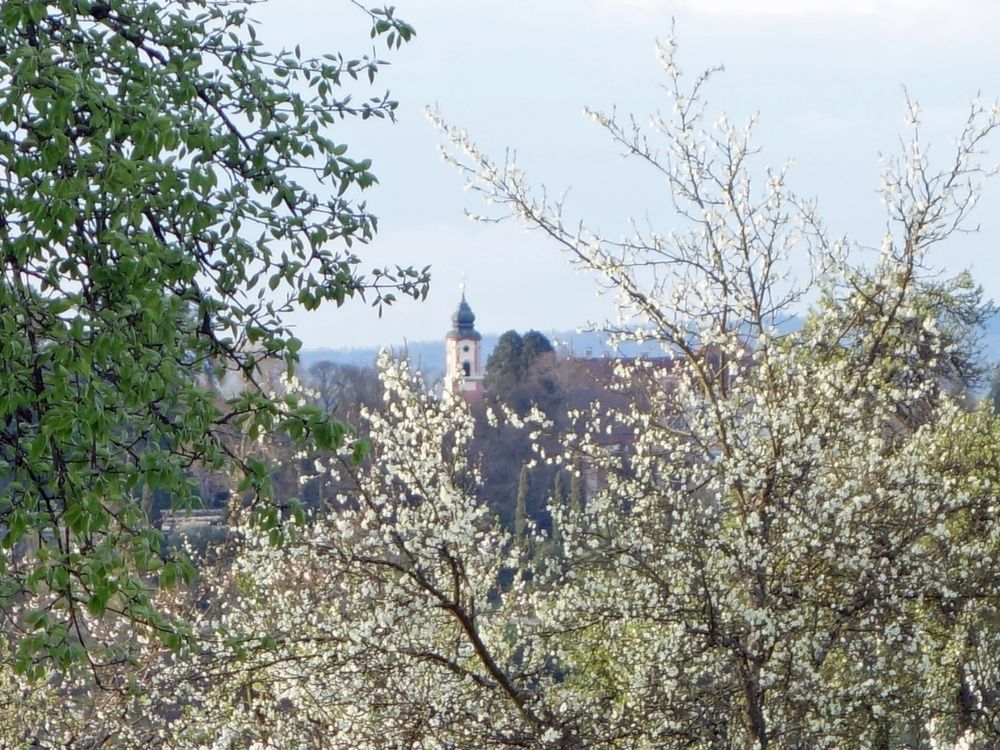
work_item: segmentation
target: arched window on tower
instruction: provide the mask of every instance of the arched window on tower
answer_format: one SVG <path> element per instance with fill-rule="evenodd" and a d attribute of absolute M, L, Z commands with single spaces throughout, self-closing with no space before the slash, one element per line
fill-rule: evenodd
<path fill-rule="evenodd" d="M 467 377 L 471 375 L 471 365 L 469 361 L 466 361 L 461 364 L 465 375 Z"/>

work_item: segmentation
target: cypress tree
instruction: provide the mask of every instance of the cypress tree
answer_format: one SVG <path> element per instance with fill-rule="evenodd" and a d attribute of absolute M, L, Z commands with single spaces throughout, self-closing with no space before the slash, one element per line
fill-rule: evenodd
<path fill-rule="evenodd" d="M 561 509 L 565 502 L 565 492 L 563 486 L 563 473 L 560 469 L 555 475 L 552 499 L 552 507 Z M 555 518 L 552 519 L 552 530 L 551 537 L 553 541 L 557 543 L 561 541 L 561 534 Z"/>
<path fill-rule="evenodd" d="M 514 533 L 515 539 L 519 542 L 523 541 L 525 535 L 526 525 L 526 502 L 529 489 L 529 478 L 527 465 L 522 465 L 520 472 L 516 503 L 514 523 Z"/>
<path fill-rule="evenodd" d="M 579 518 L 583 510 L 583 494 L 582 475 L 579 471 L 575 470 L 571 473 L 570 485 L 569 502 L 571 514 L 574 519 Z"/>

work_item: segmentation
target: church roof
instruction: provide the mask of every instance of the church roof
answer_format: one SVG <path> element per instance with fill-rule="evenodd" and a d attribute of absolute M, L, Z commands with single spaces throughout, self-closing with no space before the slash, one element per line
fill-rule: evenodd
<path fill-rule="evenodd" d="M 475 315 L 468 303 L 463 292 L 461 302 L 452 316 L 452 328 L 446 335 L 447 338 L 467 339 L 477 340 L 481 339 L 481 335 L 474 329 Z"/>

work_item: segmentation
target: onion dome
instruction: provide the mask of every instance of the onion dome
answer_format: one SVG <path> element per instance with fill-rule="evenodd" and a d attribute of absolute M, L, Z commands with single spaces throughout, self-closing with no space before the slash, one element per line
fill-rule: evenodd
<path fill-rule="evenodd" d="M 446 335 L 450 338 L 479 340 L 482 336 L 474 329 L 475 315 L 467 302 L 464 293 L 458 307 L 452 316 L 452 330 Z"/>

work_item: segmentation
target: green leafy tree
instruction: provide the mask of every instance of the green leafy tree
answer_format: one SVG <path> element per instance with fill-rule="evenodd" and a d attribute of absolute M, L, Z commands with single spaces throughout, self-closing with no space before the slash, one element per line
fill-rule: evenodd
<path fill-rule="evenodd" d="M 352 248 L 372 238 L 376 223 L 356 194 L 376 182 L 369 159 L 355 156 L 333 138 L 330 126 L 341 117 L 391 118 L 396 104 L 384 96 L 358 102 L 343 86 L 354 78 L 374 79 L 381 61 L 266 50 L 247 17 L 251 2 L 202 0 L 7 0 L 0 5 L 0 360 L 6 369 L 0 387 L 0 601 L 27 634 L 20 641 L 20 668 L 42 653 L 65 665 L 82 658 L 97 636 L 97 623 L 109 612 L 144 622 L 169 641 L 177 634 L 148 604 L 151 575 L 168 584 L 194 574 L 190 566 L 167 558 L 139 503 L 142 492 L 166 492 L 177 507 L 198 503 L 188 469 L 197 465 L 231 470 L 261 520 L 274 526 L 282 509 L 271 501 L 268 470 L 260 459 L 227 451 L 224 432 L 240 431 L 251 439 L 276 428 L 331 448 L 344 440 L 348 431 L 317 408 L 269 396 L 253 386 L 258 366 L 264 358 L 283 358 L 291 367 L 300 345 L 281 321 L 295 304 L 311 309 L 360 294 L 376 305 L 391 303 L 397 293 L 424 295 L 427 273 L 403 268 L 378 269 L 366 277 Z M 371 10 L 372 36 L 384 35 L 391 48 L 410 38 L 414 30 L 387 10 Z M 207 385 L 228 375 L 242 383 L 221 407 Z"/>

